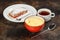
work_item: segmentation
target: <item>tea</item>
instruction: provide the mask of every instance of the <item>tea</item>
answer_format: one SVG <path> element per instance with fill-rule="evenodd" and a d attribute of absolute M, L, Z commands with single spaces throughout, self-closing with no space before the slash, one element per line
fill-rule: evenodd
<path fill-rule="evenodd" d="M 49 15 L 49 12 L 43 11 L 38 14 L 42 15 L 46 16 L 44 15 Z"/>

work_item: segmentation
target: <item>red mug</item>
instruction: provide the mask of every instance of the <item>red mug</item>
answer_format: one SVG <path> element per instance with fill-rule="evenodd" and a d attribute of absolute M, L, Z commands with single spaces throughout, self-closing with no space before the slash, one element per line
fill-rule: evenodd
<path fill-rule="evenodd" d="M 44 27 L 45 25 L 45 21 L 42 17 L 36 16 L 31 16 L 27 18 L 26 19 L 24 23 L 25 28 L 29 31 L 32 32 L 37 32 L 41 31 Z"/>

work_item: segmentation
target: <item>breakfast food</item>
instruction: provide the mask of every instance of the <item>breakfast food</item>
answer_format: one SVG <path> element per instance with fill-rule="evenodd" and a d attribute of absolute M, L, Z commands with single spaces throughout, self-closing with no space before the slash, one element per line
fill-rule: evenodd
<path fill-rule="evenodd" d="M 35 27 L 33 26 L 38 26 L 44 23 L 44 20 L 40 17 L 36 16 L 32 16 L 32 17 L 27 18 L 25 22 L 29 25 Z"/>
<path fill-rule="evenodd" d="M 31 32 L 36 32 L 41 30 L 44 26 L 45 21 L 44 20 L 42 17 L 36 16 L 30 16 L 32 17 L 28 17 L 25 21 L 25 27 Z"/>
<path fill-rule="evenodd" d="M 23 11 L 22 11 L 18 13 L 14 14 L 12 13 L 15 11 L 11 11 L 9 14 L 10 17 L 15 18 L 16 18 L 27 13 L 27 10 Z"/>

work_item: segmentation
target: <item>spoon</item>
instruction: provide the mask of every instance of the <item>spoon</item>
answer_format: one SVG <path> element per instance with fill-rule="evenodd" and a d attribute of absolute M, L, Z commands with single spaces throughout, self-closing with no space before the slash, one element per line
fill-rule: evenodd
<path fill-rule="evenodd" d="M 26 15 L 20 18 L 16 19 L 17 20 L 19 21 L 25 17 L 29 15 L 29 14 Z"/>
<path fill-rule="evenodd" d="M 38 33 L 39 34 L 30 38 L 32 38 L 36 37 L 43 33 L 47 31 L 51 31 L 55 29 L 56 28 L 56 24 L 54 23 L 50 24 L 50 25 L 45 31 Z"/>

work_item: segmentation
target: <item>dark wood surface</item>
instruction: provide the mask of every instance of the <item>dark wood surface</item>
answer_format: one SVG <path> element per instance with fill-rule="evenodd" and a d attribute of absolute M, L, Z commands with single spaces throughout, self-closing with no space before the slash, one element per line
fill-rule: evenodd
<path fill-rule="evenodd" d="M 60 40 L 60 0 L 0 0 L 0 40 Z M 31 37 L 36 36 L 34 35 L 39 35 L 36 33 L 32 33 L 28 31 L 24 28 L 24 23 L 17 23 L 11 22 L 7 20 L 3 17 L 3 12 L 6 7 L 14 4 L 21 4 L 22 3 L 31 5 L 37 9 L 37 10 L 41 8 L 48 8 L 57 15 L 55 17 L 50 20 L 52 21 L 47 22 L 45 28 L 42 30 L 46 30 L 50 23 L 51 25 L 52 22 L 56 23 L 57 27 L 56 25 L 56 29 L 52 30 L 53 31 L 48 31 L 44 33 L 43 33 L 40 35 L 36 37 L 31 39 Z M 39 32 L 38 31 L 38 33 L 39 33 Z"/>

